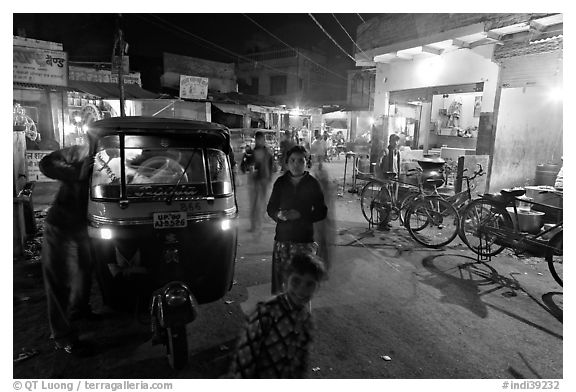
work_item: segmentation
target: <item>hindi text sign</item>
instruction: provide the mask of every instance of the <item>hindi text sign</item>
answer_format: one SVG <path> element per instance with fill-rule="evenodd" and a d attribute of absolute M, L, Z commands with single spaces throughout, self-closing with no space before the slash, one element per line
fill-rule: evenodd
<path fill-rule="evenodd" d="M 197 99 L 206 99 L 208 90 L 208 78 L 199 77 L 183 75 L 180 75 L 180 98 Z"/>

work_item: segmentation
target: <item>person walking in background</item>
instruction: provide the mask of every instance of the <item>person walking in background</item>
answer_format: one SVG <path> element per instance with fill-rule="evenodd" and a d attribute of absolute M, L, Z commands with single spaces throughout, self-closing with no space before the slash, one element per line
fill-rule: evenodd
<path fill-rule="evenodd" d="M 325 150 L 324 155 L 324 160 L 327 162 L 329 162 L 331 157 L 332 141 L 328 134 L 328 133 L 325 132 L 323 136 L 324 146 Z"/>
<path fill-rule="evenodd" d="M 287 152 L 295 145 L 292 139 L 292 134 L 290 130 L 286 130 L 283 135 L 283 137 L 280 143 L 280 155 L 281 167 L 281 171 L 284 172 L 287 170 L 287 158 L 286 160 Z"/>
<path fill-rule="evenodd" d="M 295 146 L 287 152 L 288 166 L 288 171 L 276 180 L 267 207 L 267 213 L 277 224 L 275 233 L 272 263 L 272 294 L 276 294 L 282 291 L 286 276 L 285 272 L 289 261 L 295 253 L 300 252 L 316 253 L 317 246 L 314 242 L 314 229 L 313 224 L 326 218 L 327 210 L 322 190 L 318 181 L 305 170 L 307 151 L 301 146 Z"/>
<path fill-rule="evenodd" d="M 318 246 L 317 254 L 326 264 L 327 271 L 330 271 L 330 263 L 332 259 L 332 247 L 335 242 L 336 235 L 335 234 L 334 200 L 333 195 L 337 194 L 337 186 L 330 181 L 330 177 L 321 158 L 316 160 L 313 164 L 311 172 L 312 176 L 316 178 L 322 190 L 327 208 L 327 215 L 325 219 L 314 223 L 314 238 Z"/>
<path fill-rule="evenodd" d="M 397 134 L 391 134 L 389 137 L 389 143 L 387 149 L 385 149 L 381 158 L 379 166 L 382 176 L 386 173 L 391 172 L 396 173 L 397 177 L 399 175 L 400 161 L 400 154 L 399 150 L 398 145 L 400 138 Z M 390 230 L 390 214 L 388 210 L 388 213 L 384 214 L 386 218 L 379 222 L 378 227 L 381 230 L 387 231 Z"/>
<path fill-rule="evenodd" d="M 92 265 L 87 228 L 88 177 L 91 169 L 92 160 L 88 153 L 88 145 L 74 146 L 55 151 L 43 158 L 39 164 L 40 171 L 46 176 L 60 181 L 60 187 L 44 223 L 44 234 L 41 257 L 45 287 L 47 295 L 48 318 L 51 335 L 57 350 L 62 350 L 69 354 L 87 354 L 90 346 L 79 340 L 77 322 L 83 319 L 94 321 L 99 319 L 100 315 L 93 313 L 89 302 L 91 290 L 92 274 Z"/>
<path fill-rule="evenodd" d="M 380 163 L 380 167 L 383 173 L 389 172 L 393 172 L 399 175 L 400 161 L 400 156 L 398 143 L 401 138 L 396 134 L 391 134 L 389 137 L 389 143 L 387 149 L 384 150 Z"/>
<path fill-rule="evenodd" d="M 240 336 L 236 351 L 231 364 L 230 375 L 234 378 L 305 378 L 309 364 L 309 354 L 312 341 L 313 320 L 308 305 L 317 291 L 326 272 L 323 262 L 316 256 L 308 253 L 295 253 L 286 267 L 287 279 L 286 290 L 280 294 L 267 301 L 258 303 L 256 310 L 248 317 L 248 322 Z"/>
<path fill-rule="evenodd" d="M 251 223 L 250 232 L 256 232 L 260 231 L 262 218 L 264 211 L 262 207 L 265 202 L 272 177 L 273 163 L 273 153 L 265 146 L 265 137 L 263 132 L 259 131 L 255 133 L 255 146 L 253 152 L 254 168 L 253 172 L 249 174 L 249 183 L 251 199 L 251 204 L 250 219 Z"/>
<path fill-rule="evenodd" d="M 312 162 L 313 164 L 321 158 L 323 158 L 325 153 L 324 148 L 324 144 L 322 138 L 320 134 L 317 134 L 314 141 L 312 142 L 311 146 L 310 151 Z"/>

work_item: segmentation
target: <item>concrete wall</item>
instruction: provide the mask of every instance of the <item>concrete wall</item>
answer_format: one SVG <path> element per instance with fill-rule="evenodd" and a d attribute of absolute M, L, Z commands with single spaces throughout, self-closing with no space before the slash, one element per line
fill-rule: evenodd
<path fill-rule="evenodd" d="M 536 166 L 542 163 L 559 163 L 562 155 L 563 135 L 563 114 L 562 101 L 554 101 L 549 87 L 527 87 L 523 88 L 510 88 L 502 89 L 499 114 L 496 131 L 495 147 L 490 184 L 490 191 L 498 191 L 503 188 L 514 186 L 532 185 L 535 178 Z"/>
<path fill-rule="evenodd" d="M 364 50 L 390 45 L 399 42 L 418 39 L 424 39 L 429 36 L 450 30 L 479 23 L 484 23 L 487 30 L 530 20 L 547 14 L 508 14 L 500 13 L 496 14 L 468 13 L 443 13 L 427 14 L 411 13 L 407 14 L 393 13 L 374 17 L 368 20 L 357 28 L 357 43 Z"/>

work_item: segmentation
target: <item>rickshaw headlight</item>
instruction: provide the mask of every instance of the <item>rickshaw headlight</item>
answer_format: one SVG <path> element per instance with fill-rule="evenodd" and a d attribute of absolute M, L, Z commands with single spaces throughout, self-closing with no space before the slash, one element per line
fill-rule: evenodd
<path fill-rule="evenodd" d="M 111 239 L 112 237 L 112 230 L 108 228 L 100 228 L 100 235 L 102 239 Z"/>
<path fill-rule="evenodd" d="M 179 286 L 173 286 L 168 289 L 165 293 L 165 297 L 166 303 L 170 306 L 176 307 L 185 304 L 188 299 L 189 292 L 183 287 Z"/>
<path fill-rule="evenodd" d="M 225 219 L 220 222 L 221 227 L 221 230 L 224 231 L 229 230 L 231 227 L 231 220 L 229 219 Z"/>

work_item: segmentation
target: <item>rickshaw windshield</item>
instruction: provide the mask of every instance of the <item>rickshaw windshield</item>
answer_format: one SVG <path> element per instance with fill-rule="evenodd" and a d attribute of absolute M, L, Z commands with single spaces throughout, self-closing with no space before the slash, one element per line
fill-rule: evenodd
<path fill-rule="evenodd" d="M 162 199 L 176 190 L 179 198 L 195 197 L 212 194 L 217 195 L 229 194 L 232 190 L 231 178 L 229 164 L 223 151 L 211 148 L 205 149 L 194 146 L 184 138 L 159 136 L 126 135 L 124 144 L 126 189 L 128 198 L 149 199 Z M 109 135 L 99 140 L 96 149 L 92 179 L 92 194 L 93 198 L 114 199 L 119 198 L 121 181 L 120 140 L 118 135 Z"/>

